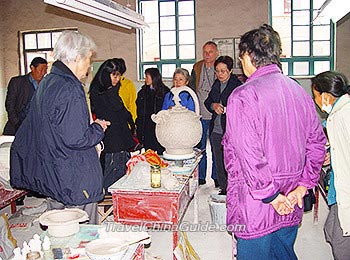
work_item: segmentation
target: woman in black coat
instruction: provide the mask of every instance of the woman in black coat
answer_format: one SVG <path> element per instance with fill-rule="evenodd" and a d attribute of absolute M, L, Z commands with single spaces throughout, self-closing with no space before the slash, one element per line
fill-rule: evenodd
<path fill-rule="evenodd" d="M 104 139 L 103 138 L 104 149 L 100 159 L 104 169 L 103 187 L 104 187 L 106 193 L 109 186 L 126 174 L 126 163 L 129 158 L 129 151 L 135 144 L 132 137 L 132 133 L 134 126 L 131 114 L 125 107 L 119 94 L 120 83 L 119 82 L 121 75 L 121 62 L 112 59 L 108 59 L 100 67 L 93 80 L 90 87 L 90 93 L 91 111 L 98 119 L 111 121 L 111 124 L 106 131 Z"/>
<path fill-rule="evenodd" d="M 221 190 L 219 194 L 226 195 L 227 181 L 227 173 L 224 166 L 223 149 L 221 142 L 226 129 L 226 107 L 228 98 L 235 88 L 242 84 L 236 75 L 232 74 L 233 64 L 233 59 L 228 56 L 221 56 L 215 61 L 214 66 L 217 79 L 215 80 L 207 98 L 204 103 L 208 111 L 212 113 L 212 118 L 210 124 L 209 132 L 212 139 L 213 153 L 215 159 L 216 165 L 217 177 L 219 184 Z"/>
<path fill-rule="evenodd" d="M 145 149 L 151 149 L 155 151 L 159 154 L 163 154 L 164 149 L 156 139 L 155 130 L 155 123 L 151 120 L 151 115 L 156 113 L 160 111 L 162 107 L 164 99 L 165 94 L 169 92 L 169 88 L 163 83 L 161 75 L 157 68 L 149 68 L 145 70 L 145 84 L 139 92 L 136 101 L 137 109 L 136 130 L 138 139 Z"/>

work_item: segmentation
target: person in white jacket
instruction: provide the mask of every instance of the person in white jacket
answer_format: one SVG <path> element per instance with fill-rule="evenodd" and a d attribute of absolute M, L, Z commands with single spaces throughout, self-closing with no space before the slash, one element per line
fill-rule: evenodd
<path fill-rule="evenodd" d="M 333 170 L 333 176 L 331 176 L 328 197 L 328 203 L 330 210 L 324 228 L 326 239 L 332 246 L 333 255 L 336 260 L 350 259 L 350 159 L 349 161 L 350 150 L 350 89 L 347 78 L 341 73 L 334 71 L 327 71 L 317 75 L 311 79 L 315 103 L 325 112 L 328 114 L 326 127 L 330 146 L 330 156 L 326 156 L 325 164 L 331 163 Z"/>

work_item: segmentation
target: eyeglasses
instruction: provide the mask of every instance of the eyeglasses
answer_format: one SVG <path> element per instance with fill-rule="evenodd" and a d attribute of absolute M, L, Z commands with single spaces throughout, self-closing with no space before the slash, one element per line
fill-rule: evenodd
<path fill-rule="evenodd" d="M 225 74 L 229 72 L 229 70 L 227 69 L 223 70 L 215 70 L 216 75 L 217 74 L 221 74 L 219 73 L 224 74 Z"/>

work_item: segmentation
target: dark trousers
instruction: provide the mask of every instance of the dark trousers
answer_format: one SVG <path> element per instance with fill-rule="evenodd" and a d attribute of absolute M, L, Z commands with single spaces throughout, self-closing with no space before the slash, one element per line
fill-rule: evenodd
<path fill-rule="evenodd" d="M 121 152 L 115 153 L 106 153 L 105 155 L 104 166 L 103 187 L 105 191 L 105 194 L 110 194 L 108 191 L 108 187 L 125 175 L 127 167 L 126 166 L 126 162 L 129 160 L 130 156 L 128 152 L 122 151 Z"/>
<path fill-rule="evenodd" d="M 221 143 L 222 142 L 223 134 L 219 134 L 214 132 L 211 134 L 213 155 L 216 163 L 216 168 L 217 178 L 220 188 L 223 193 L 226 193 L 227 185 L 227 173 L 225 169 L 224 163 L 223 146 Z"/>
<path fill-rule="evenodd" d="M 298 226 L 289 227 L 283 228 L 272 233 L 259 238 L 246 240 L 238 238 L 237 241 L 237 260 L 297 260 L 297 257 L 294 251 L 294 245 L 298 229 Z"/>

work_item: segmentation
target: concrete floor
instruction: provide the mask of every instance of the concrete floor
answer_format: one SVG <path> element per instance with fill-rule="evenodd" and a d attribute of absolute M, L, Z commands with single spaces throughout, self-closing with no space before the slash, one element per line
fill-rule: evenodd
<path fill-rule="evenodd" d="M 312 259 L 323 260 L 327 260 L 332 259 L 331 247 L 326 243 L 323 232 L 323 226 L 328 213 L 328 208 L 322 197 L 320 197 L 318 223 L 314 223 L 314 219 L 313 212 L 305 213 L 303 219 L 302 225 L 300 226 L 295 246 L 296 253 L 299 259 L 304 260 Z M 187 232 L 189 240 L 195 250 L 202 260 L 228 260 L 232 259 L 232 238 L 226 231 L 218 231 L 214 232 L 206 231 L 191 231 Z M 210 194 L 217 194 L 219 190 L 214 187 L 213 181 L 207 176 L 207 184 L 200 186 L 196 194 L 198 201 L 198 216 L 195 214 L 195 205 L 194 200 L 192 200 L 183 219 L 183 223 L 190 224 L 195 223 L 198 218 L 198 225 L 192 225 L 191 229 L 201 230 L 211 223 L 210 210 L 208 200 Z M 152 242 L 150 247 L 146 249 L 147 259 L 159 259 L 168 260 L 172 259 L 172 233 L 167 231 L 150 231 Z M 18 232 L 14 230 L 13 235 L 18 241 L 20 246 L 24 240 L 29 240 L 35 232 L 40 233 L 41 231 L 36 222 L 29 230 Z M 25 199 L 25 206 L 39 205 L 43 200 L 31 197 Z M 4 212 L 10 213 L 9 207 L 0 211 L 0 214 Z M 109 216 L 106 221 L 113 221 L 113 216 Z M 209 164 L 209 170 L 211 165 Z"/>
<path fill-rule="evenodd" d="M 325 241 L 323 231 L 323 225 L 327 215 L 328 209 L 322 197 L 320 197 L 319 210 L 319 220 L 316 225 L 313 221 L 313 212 L 305 213 L 302 224 L 299 229 L 295 246 L 295 250 L 299 259 L 304 260 L 312 259 L 323 260 L 327 260 L 332 259 L 331 248 Z M 232 238 L 226 231 L 209 232 L 191 231 L 187 233 L 190 242 L 201 259 L 206 260 L 228 260 L 232 259 Z M 161 259 L 168 260 L 172 259 L 172 233 L 167 231 L 154 231 L 149 233 L 152 239 L 151 246 L 146 251 L 149 259 Z M 200 186 L 197 193 L 198 203 L 198 217 L 199 225 L 194 225 L 190 228 L 200 229 L 211 223 L 210 211 L 208 203 L 208 198 L 210 195 L 218 192 L 214 187 L 214 183 L 208 179 L 206 185 Z M 41 231 L 35 223 L 28 231 L 14 231 L 13 234 L 20 244 L 25 240 L 29 240 L 35 232 L 40 233 Z M 187 211 L 184 217 L 183 222 L 190 224 L 195 222 L 194 205 L 194 201 L 192 201 L 189 206 Z M 29 198 L 25 198 L 25 206 L 39 205 L 43 199 Z M 4 208 L 0 213 L 6 212 L 9 213 L 9 208 Z M 112 221 L 114 217 L 110 216 L 107 220 Z"/>

